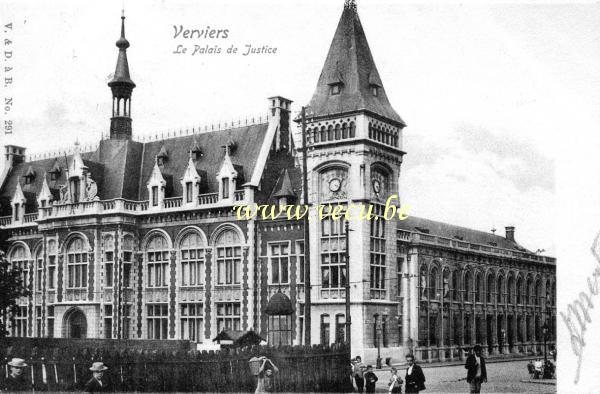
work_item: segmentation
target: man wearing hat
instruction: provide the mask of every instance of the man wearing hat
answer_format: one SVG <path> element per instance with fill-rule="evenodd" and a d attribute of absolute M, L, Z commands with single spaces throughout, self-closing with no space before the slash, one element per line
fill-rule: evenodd
<path fill-rule="evenodd" d="M 481 384 L 487 382 L 487 374 L 485 360 L 482 354 L 482 347 L 478 344 L 473 347 L 473 353 L 469 355 L 466 361 L 465 367 L 467 370 L 467 375 L 466 379 L 470 386 L 470 393 L 480 393 L 481 388 Z"/>
<path fill-rule="evenodd" d="M 24 359 L 18 358 L 14 358 L 7 364 L 10 368 L 10 373 L 4 382 L 3 387 L 3 391 L 11 392 L 20 391 L 26 391 L 31 389 L 29 382 L 25 379 L 24 369 L 27 365 Z"/>
<path fill-rule="evenodd" d="M 84 390 L 87 393 L 92 393 L 104 391 L 107 391 L 107 382 L 103 380 L 104 372 L 108 369 L 103 362 L 94 362 L 89 370 L 93 372 L 93 376 L 86 384 Z"/>

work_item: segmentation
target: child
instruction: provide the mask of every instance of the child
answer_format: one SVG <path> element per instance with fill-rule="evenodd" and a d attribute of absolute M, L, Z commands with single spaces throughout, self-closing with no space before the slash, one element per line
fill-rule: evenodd
<path fill-rule="evenodd" d="M 378 380 L 377 376 L 375 375 L 373 371 L 373 367 L 370 365 L 367 366 L 367 371 L 364 375 L 365 384 L 367 393 L 374 393 L 375 389 L 376 383 Z"/>

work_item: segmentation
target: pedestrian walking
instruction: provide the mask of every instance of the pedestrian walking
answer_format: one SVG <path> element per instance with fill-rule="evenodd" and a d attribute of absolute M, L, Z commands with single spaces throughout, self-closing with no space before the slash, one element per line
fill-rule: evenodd
<path fill-rule="evenodd" d="M 487 381 L 487 373 L 485 364 L 485 360 L 481 353 L 482 351 L 481 346 L 477 344 L 474 346 L 473 351 L 467 358 L 465 366 L 467 370 L 467 375 L 466 379 L 470 386 L 470 393 L 480 393 L 482 383 Z"/>
<path fill-rule="evenodd" d="M 425 377 L 423 372 L 420 366 L 415 363 L 414 356 L 411 354 L 406 355 L 406 359 L 408 366 L 405 377 L 405 393 L 420 393 L 418 392 L 426 389 L 425 384 Z"/>
<path fill-rule="evenodd" d="M 275 391 L 274 386 L 274 373 L 279 372 L 279 370 L 272 361 L 267 358 L 263 356 L 262 358 L 262 363 L 258 373 L 257 387 L 254 394 L 260 394 L 267 393 Z"/>
<path fill-rule="evenodd" d="M 364 389 L 364 374 L 366 369 L 366 365 L 362 363 L 361 356 L 356 356 L 353 363 L 353 371 L 352 371 L 357 388 L 358 393 L 363 393 Z"/>
<path fill-rule="evenodd" d="M 401 393 L 402 391 L 402 387 L 403 381 L 400 376 L 398 376 L 397 370 L 394 366 L 391 369 L 391 374 L 388 387 L 388 392 L 391 393 Z"/>
<path fill-rule="evenodd" d="M 366 373 L 364 375 L 364 379 L 365 383 L 366 393 L 373 393 L 375 392 L 376 382 L 378 381 L 378 377 L 376 375 L 373 371 L 373 369 L 372 365 L 368 365 Z"/>
<path fill-rule="evenodd" d="M 90 368 L 89 368 L 92 373 L 92 377 L 86 384 L 84 388 L 84 393 L 94 393 L 98 392 L 109 391 L 108 385 L 106 380 L 104 377 L 105 372 L 109 368 L 102 362 L 94 362 Z"/>
<path fill-rule="evenodd" d="M 10 372 L 9 374 L 3 383 L 2 390 L 6 392 L 10 392 L 27 391 L 31 390 L 31 386 L 25 377 L 24 370 L 28 365 L 26 364 L 24 359 L 18 358 L 14 358 L 7 364 L 10 368 Z"/>

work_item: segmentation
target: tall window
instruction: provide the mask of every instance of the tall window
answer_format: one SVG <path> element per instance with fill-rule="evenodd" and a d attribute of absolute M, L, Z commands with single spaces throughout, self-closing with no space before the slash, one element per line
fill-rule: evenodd
<path fill-rule="evenodd" d="M 158 186 L 152 186 L 152 205 L 154 206 L 158 206 Z"/>
<path fill-rule="evenodd" d="M 35 287 L 36 291 L 42 291 L 43 287 L 43 272 L 44 268 L 43 261 L 43 250 L 40 246 L 37 251 L 35 255 L 36 274 L 35 277 Z"/>
<path fill-rule="evenodd" d="M 204 311 L 202 303 L 186 303 L 180 305 L 181 319 L 181 339 L 187 339 L 196 342 L 201 343 L 203 338 L 203 332 L 204 326 L 203 321 Z"/>
<path fill-rule="evenodd" d="M 114 236 L 106 236 L 104 239 L 104 260 L 105 274 L 105 278 L 104 282 L 106 287 L 112 287 L 113 285 L 114 269 L 113 271 L 114 265 Z"/>
<path fill-rule="evenodd" d="M 229 192 L 230 194 L 229 187 L 229 178 L 223 178 L 222 181 L 223 199 L 225 199 L 229 198 Z"/>
<path fill-rule="evenodd" d="M 108 304 L 104 306 L 104 334 L 105 338 L 109 339 L 112 338 L 113 320 L 113 310 L 112 305 Z"/>
<path fill-rule="evenodd" d="M 304 241 L 296 241 L 296 245 L 295 249 L 296 255 L 297 261 L 296 259 L 298 270 L 298 279 L 296 283 L 301 284 L 305 282 L 305 256 Z"/>
<path fill-rule="evenodd" d="M 385 221 L 382 216 L 384 208 L 379 205 L 375 205 L 374 213 L 378 220 L 370 220 L 370 292 L 371 298 L 382 299 L 386 298 L 386 268 Z"/>
<path fill-rule="evenodd" d="M 239 284 L 241 281 L 241 266 L 242 256 L 241 241 L 237 232 L 228 228 L 220 234 L 216 241 L 217 263 L 217 274 L 218 284 Z"/>
<path fill-rule="evenodd" d="M 147 335 L 148 339 L 168 339 L 168 306 L 165 302 L 165 304 L 147 304 Z"/>
<path fill-rule="evenodd" d="M 471 302 L 472 300 L 471 292 L 473 283 L 472 282 L 472 276 L 470 272 L 466 272 L 464 277 L 464 281 L 463 285 L 464 285 L 463 289 L 464 293 L 464 300 L 467 302 Z"/>
<path fill-rule="evenodd" d="M 488 303 L 492 303 L 494 299 L 493 294 L 494 282 L 494 278 L 492 274 L 489 274 L 487 280 L 487 285 L 486 302 Z"/>
<path fill-rule="evenodd" d="M 16 311 L 14 318 L 14 324 L 12 328 L 12 336 L 17 337 L 27 337 L 27 325 L 28 319 L 27 310 L 27 306 L 19 306 Z"/>
<path fill-rule="evenodd" d="M 88 254 L 84 247 L 84 242 L 82 238 L 74 238 L 69 244 L 67 250 L 67 267 L 68 271 L 67 288 L 86 288 L 87 282 Z"/>
<path fill-rule="evenodd" d="M 476 286 L 475 291 L 475 301 L 478 302 L 483 302 L 483 283 L 481 273 L 477 273 L 476 275 L 476 279 L 475 286 Z"/>
<path fill-rule="evenodd" d="M 40 337 L 42 336 L 42 307 L 40 306 L 36 306 L 35 308 L 36 328 L 34 335 Z"/>
<path fill-rule="evenodd" d="M 341 343 L 345 342 L 345 318 L 344 314 L 337 314 L 336 317 L 336 323 L 335 342 L 337 343 Z"/>
<path fill-rule="evenodd" d="M 48 251 L 47 250 L 48 255 L 47 257 L 48 259 L 47 263 L 48 267 L 47 288 L 50 289 L 56 289 L 56 274 L 57 252 L 57 244 L 55 240 L 49 240 L 47 245 Z"/>
<path fill-rule="evenodd" d="M 459 274 L 458 270 L 454 270 L 453 272 L 452 270 L 452 297 L 453 301 L 459 301 Z"/>
<path fill-rule="evenodd" d="M 131 327 L 130 321 L 131 313 L 131 305 L 123 305 L 122 326 L 122 338 L 124 339 L 128 339 L 130 335 L 129 335 Z"/>
<path fill-rule="evenodd" d="M 240 330 L 241 324 L 241 310 L 240 303 L 217 303 L 217 331 L 220 332 L 223 330 Z"/>
<path fill-rule="evenodd" d="M 523 282 L 522 277 L 517 278 L 516 293 L 517 303 L 519 304 L 523 304 Z"/>
<path fill-rule="evenodd" d="M 276 243 L 269 243 L 269 253 L 271 280 L 271 284 L 287 284 L 289 281 L 289 242 L 280 242 Z"/>
<path fill-rule="evenodd" d="M 27 287 L 29 283 L 29 265 L 27 259 L 27 252 L 23 246 L 17 246 L 11 253 L 10 261 L 12 269 L 20 270 L 21 274 L 21 284 L 23 287 Z"/>
<path fill-rule="evenodd" d="M 533 304 L 533 289 L 532 280 L 530 276 L 528 279 L 527 277 L 526 296 L 526 303 L 529 304 Z"/>
<path fill-rule="evenodd" d="M 397 296 L 401 297 L 402 295 L 402 279 L 404 272 L 404 257 L 398 257 L 397 260 Z"/>
<path fill-rule="evenodd" d="M 330 343 L 330 316 L 327 314 L 322 314 L 321 316 L 320 329 L 320 337 L 321 345 L 329 345 Z"/>
<path fill-rule="evenodd" d="M 300 345 L 304 344 L 304 304 L 299 304 L 298 313 L 298 332 L 297 341 L 298 345 Z"/>
<path fill-rule="evenodd" d="M 196 232 L 189 232 L 182 240 L 180 245 L 181 261 L 181 286 L 195 286 L 204 285 L 205 281 L 204 271 L 205 253 L 205 244 L 202 237 Z"/>
<path fill-rule="evenodd" d="M 342 289 L 346 284 L 347 275 L 345 266 L 346 254 L 346 245 L 344 223 L 343 217 L 335 220 L 329 216 L 325 216 L 321 221 L 320 255 L 321 253 L 321 282 L 323 290 Z"/>
<path fill-rule="evenodd" d="M 147 249 L 147 287 L 167 287 L 167 273 L 169 262 L 169 253 L 167 240 L 162 236 L 156 235 L 148 242 Z"/>
<path fill-rule="evenodd" d="M 193 201 L 193 187 L 192 182 L 186 182 L 186 203 L 187 201 L 189 203 Z"/>
<path fill-rule="evenodd" d="M 427 285 L 427 267 L 423 264 L 420 269 L 419 279 L 420 295 L 420 299 L 425 298 L 428 296 Z"/>
<path fill-rule="evenodd" d="M 123 259 L 122 263 L 123 269 L 123 288 L 129 288 L 132 286 L 131 271 L 132 271 L 133 259 L 134 241 L 132 236 L 126 235 L 123 240 Z"/>
<path fill-rule="evenodd" d="M 496 300 L 499 304 L 503 302 L 503 298 L 504 284 L 504 280 L 502 276 L 499 276 L 497 282 L 497 291 Z"/>
<path fill-rule="evenodd" d="M 48 306 L 47 309 L 47 336 L 51 338 L 54 337 L 54 306 Z"/>
<path fill-rule="evenodd" d="M 429 278 L 429 298 L 433 300 L 437 300 L 438 296 L 438 288 L 437 290 L 438 284 L 438 271 L 436 267 L 433 267 L 430 272 Z"/>

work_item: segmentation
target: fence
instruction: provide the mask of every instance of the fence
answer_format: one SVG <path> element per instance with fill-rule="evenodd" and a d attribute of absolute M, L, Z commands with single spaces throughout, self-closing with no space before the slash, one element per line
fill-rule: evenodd
<path fill-rule="evenodd" d="M 220 351 L 200 352 L 193 350 L 139 349 L 123 346 L 118 349 L 111 348 L 65 347 L 31 347 L 27 349 L 3 340 L 0 344 L 0 354 L 2 358 L 2 380 L 6 377 L 8 370 L 7 362 L 13 357 L 24 358 L 29 365 L 25 372 L 35 391 L 80 391 L 91 376 L 89 369 L 93 361 L 103 361 L 109 368 L 105 376 L 111 390 L 118 391 L 158 392 L 163 391 L 230 392 L 253 392 L 256 387 L 256 379 L 250 372 L 248 361 L 252 356 L 267 356 L 279 369 L 279 373 L 275 374 L 274 387 L 276 392 L 347 392 L 352 390 L 349 375 L 350 358 L 346 347 L 342 345 L 303 347 L 256 347 L 240 349 L 225 349 Z"/>

